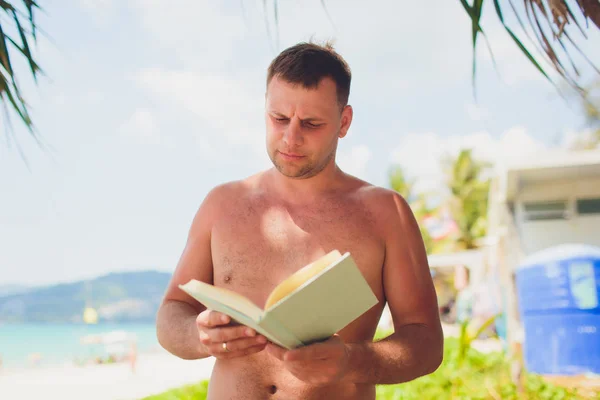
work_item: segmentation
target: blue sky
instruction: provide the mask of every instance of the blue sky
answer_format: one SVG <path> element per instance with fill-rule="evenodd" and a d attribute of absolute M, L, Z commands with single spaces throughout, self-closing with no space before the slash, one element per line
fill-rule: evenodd
<path fill-rule="evenodd" d="M 48 2 L 37 21 L 52 40 L 41 39 L 37 54 L 47 76 L 35 87 L 25 79 L 23 83 L 39 132 L 52 151 L 42 151 L 17 124 L 15 132 L 29 163 L 28 169 L 13 144 L 3 135 L 0 140 L 0 283 L 44 284 L 89 278 L 113 271 L 149 269 L 172 271 L 183 249 L 191 219 L 207 191 L 221 182 L 242 178 L 270 165 L 264 149 L 263 103 L 265 70 L 276 51 L 267 34 L 261 1 L 248 0 L 231 2 L 134 0 L 69 0 Z M 515 157 L 527 157 L 564 142 L 584 124 L 576 105 L 567 106 L 519 53 L 488 9 L 485 18 L 501 78 L 493 67 L 484 45 L 478 47 L 478 104 L 474 101 L 471 83 L 470 23 L 459 1 L 430 1 L 431 15 L 419 2 L 395 1 L 327 1 L 335 30 L 317 0 L 281 3 L 279 7 L 279 50 L 306 39 L 334 39 L 339 52 L 348 60 L 354 74 L 350 100 L 356 115 L 348 136 L 340 142 L 338 161 L 343 169 L 378 185 L 387 186 L 387 169 L 396 162 L 421 180 L 422 187 L 437 187 L 441 178 L 438 160 L 445 153 L 473 146 L 481 156 L 498 162 Z M 584 47 L 599 49 L 600 35 L 594 30 Z M 589 55 L 600 65 L 600 49 Z"/>

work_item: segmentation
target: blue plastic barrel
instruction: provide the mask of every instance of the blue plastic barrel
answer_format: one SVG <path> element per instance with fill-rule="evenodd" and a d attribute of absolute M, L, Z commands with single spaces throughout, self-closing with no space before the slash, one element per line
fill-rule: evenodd
<path fill-rule="evenodd" d="M 524 328 L 524 359 L 526 367 L 530 372 L 542 374 L 573 375 L 589 373 L 600 374 L 600 248 L 586 245 L 566 244 L 544 250 L 530 256 L 521 263 L 516 272 L 516 278 L 519 309 Z"/>

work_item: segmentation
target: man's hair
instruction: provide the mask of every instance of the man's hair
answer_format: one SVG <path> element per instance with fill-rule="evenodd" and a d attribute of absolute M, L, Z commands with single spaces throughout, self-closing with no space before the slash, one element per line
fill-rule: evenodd
<path fill-rule="evenodd" d="M 310 42 L 303 42 L 283 50 L 269 65 L 267 77 L 267 86 L 274 77 L 278 77 L 292 84 L 299 84 L 308 89 L 316 88 L 321 80 L 326 77 L 330 78 L 336 83 L 338 104 L 342 107 L 347 106 L 350 91 L 351 77 L 351 71 L 346 61 L 337 53 L 330 42 L 321 45 Z"/>

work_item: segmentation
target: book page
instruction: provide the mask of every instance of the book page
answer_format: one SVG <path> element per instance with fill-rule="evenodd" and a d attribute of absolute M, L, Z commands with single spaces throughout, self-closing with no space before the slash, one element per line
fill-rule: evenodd
<path fill-rule="evenodd" d="M 277 285 L 270 294 L 265 304 L 265 311 L 276 305 L 281 300 L 290 295 L 301 286 L 310 280 L 322 273 L 323 271 L 337 260 L 341 259 L 342 255 L 338 250 L 333 250 L 325 255 L 297 271 Z"/>
<path fill-rule="evenodd" d="M 240 323 L 244 323 L 240 318 L 245 320 L 249 319 L 258 322 L 263 314 L 263 310 L 247 298 L 233 291 L 196 280 L 192 280 L 187 283 L 178 286 L 183 290 L 202 304 L 209 309 L 224 313 L 235 319 Z"/>
<path fill-rule="evenodd" d="M 327 269 L 320 275 L 307 282 L 290 296 L 284 299 L 266 312 L 266 317 L 272 315 L 293 335 L 305 344 L 326 339 L 343 328 L 379 302 L 349 253 L 346 253 L 338 263 Z"/>
<path fill-rule="evenodd" d="M 252 328 L 260 334 L 264 335 L 270 341 L 283 347 L 290 349 L 297 346 L 301 343 L 272 318 L 267 320 L 263 319 L 264 315 L 263 311 L 257 306 L 244 296 L 227 289 L 218 287 L 196 280 L 192 280 L 187 283 L 178 286 L 184 291 L 194 298 L 208 309 L 223 313 L 231 317 L 233 321 Z"/>

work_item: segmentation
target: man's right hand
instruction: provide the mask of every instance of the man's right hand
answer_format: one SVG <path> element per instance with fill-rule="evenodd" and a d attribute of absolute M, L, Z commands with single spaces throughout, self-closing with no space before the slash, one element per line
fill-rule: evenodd
<path fill-rule="evenodd" d="M 196 320 L 200 341 L 204 348 L 205 352 L 219 359 L 228 359 L 240 357 L 259 352 L 265 349 L 268 340 L 263 336 L 258 334 L 252 329 L 243 325 L 230 326 L 231 318 L 224 314 L 214 311 L 206 310 L 199 314 Z"/>

